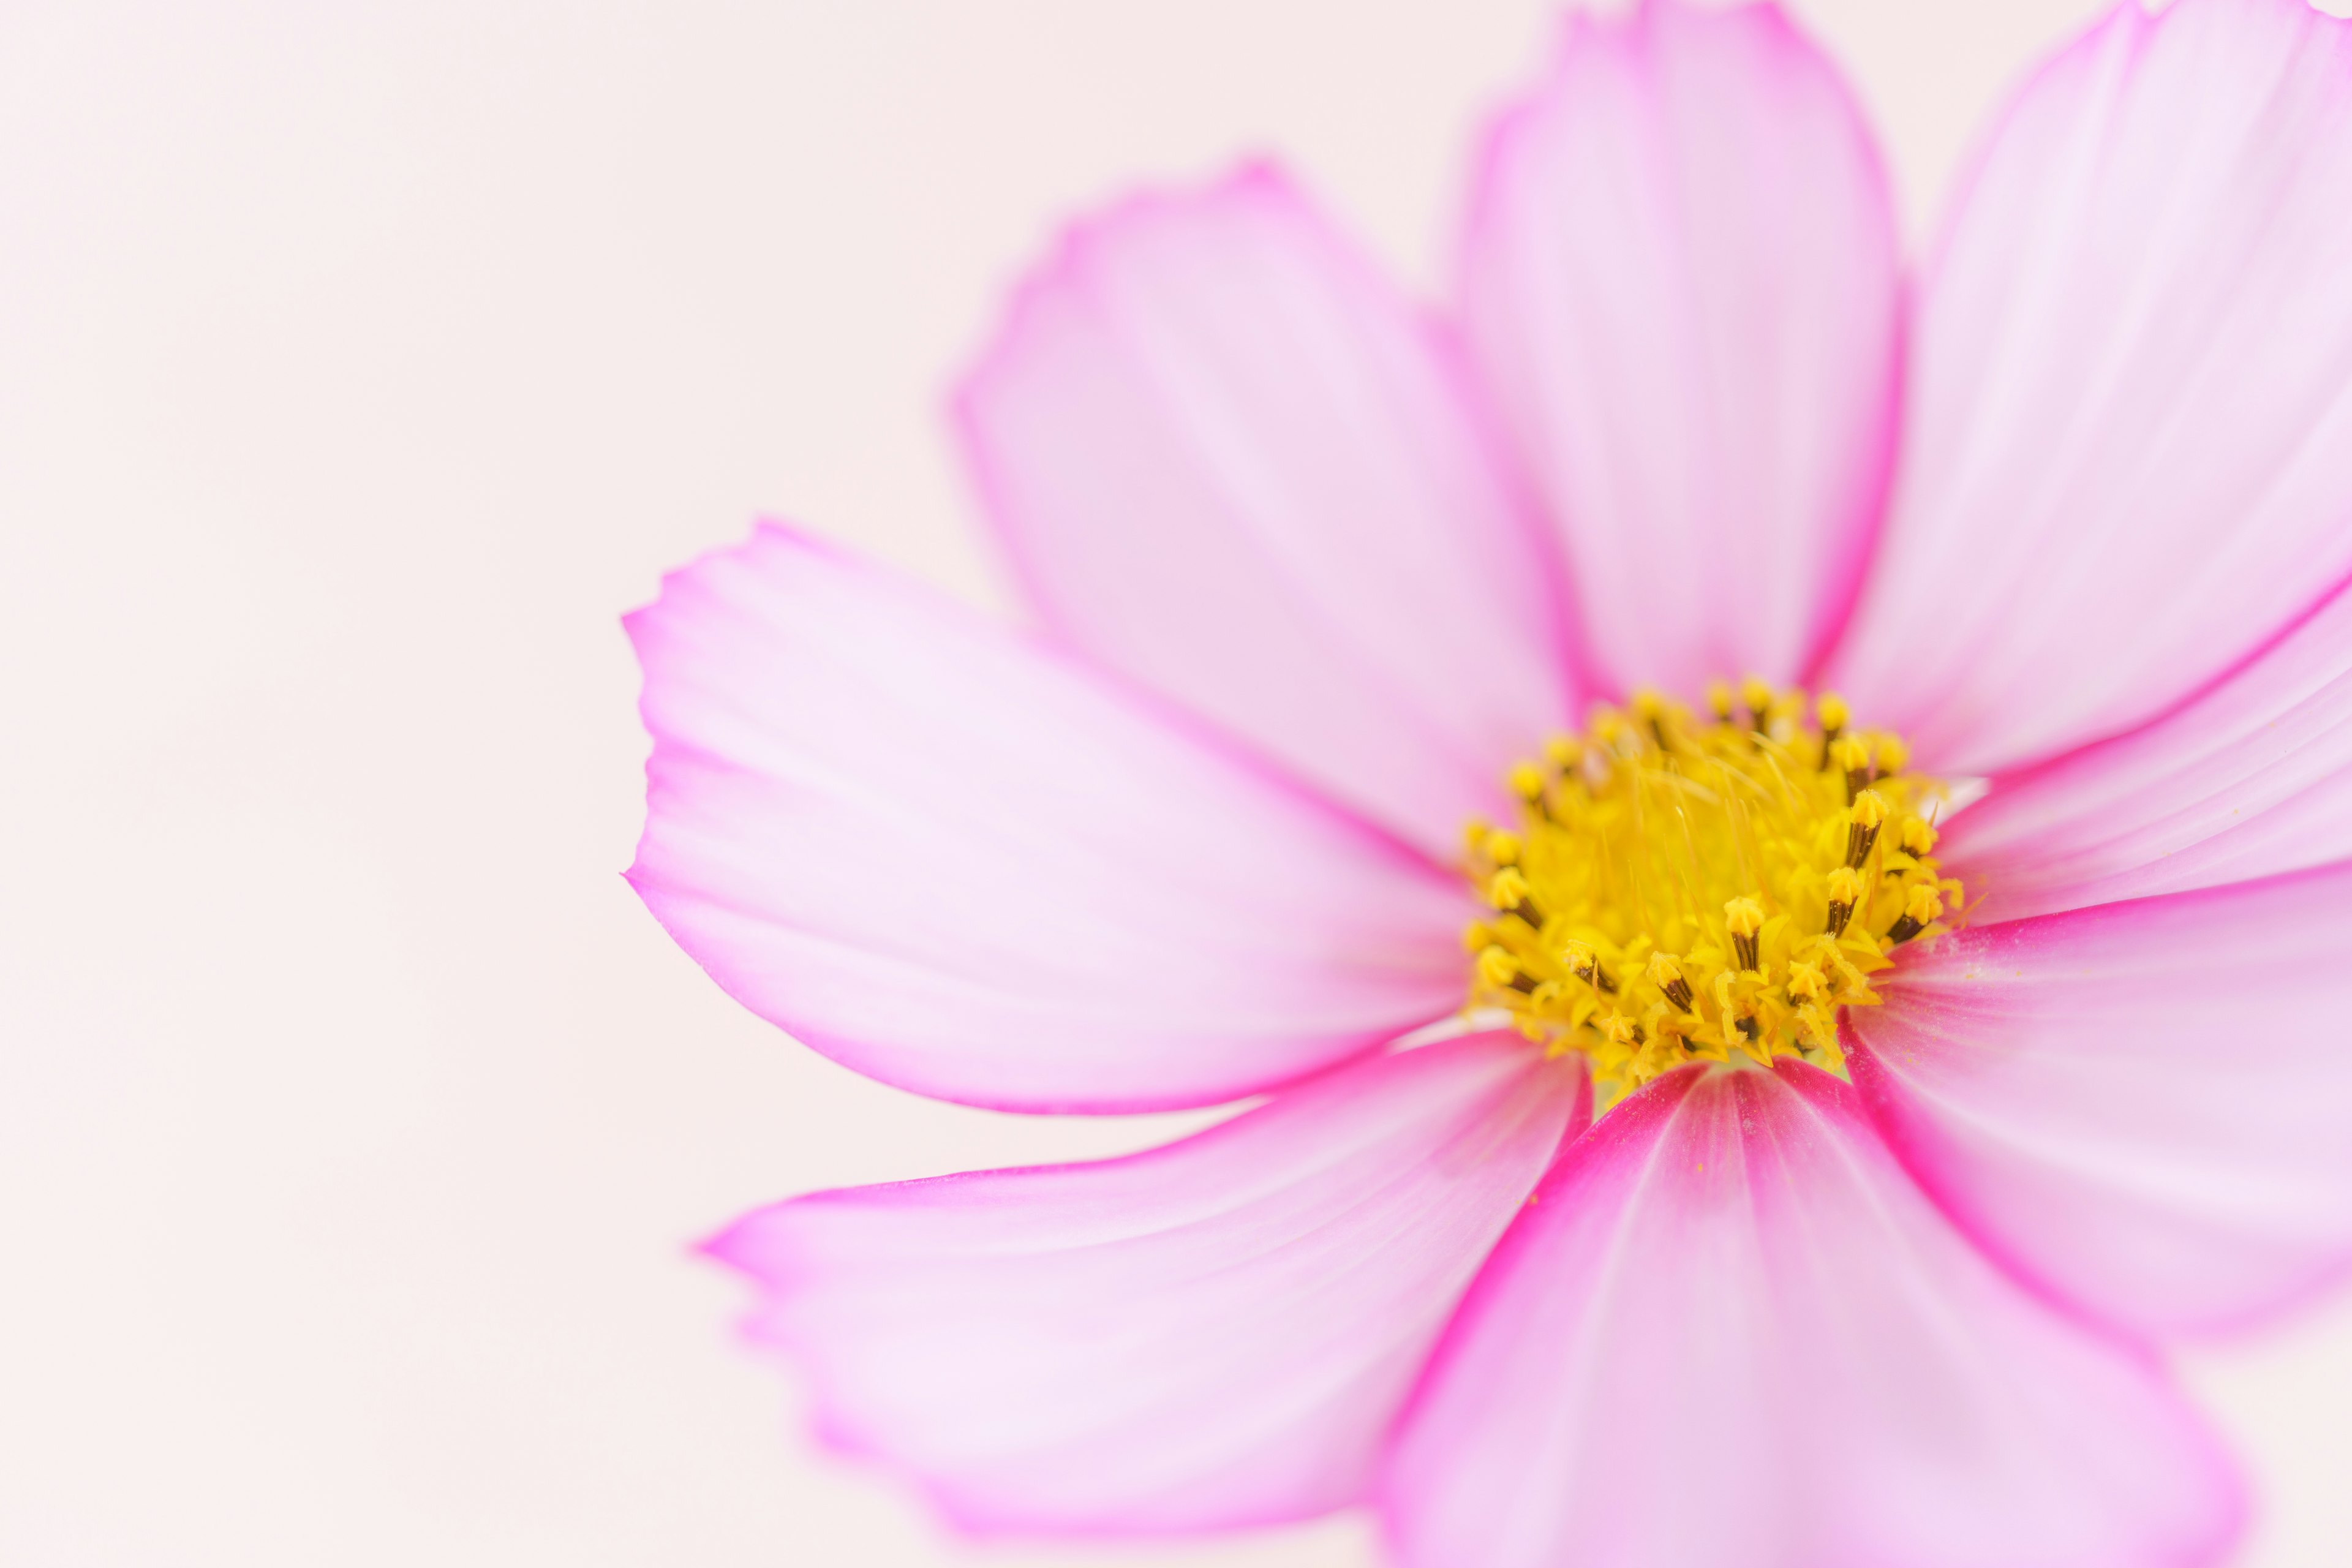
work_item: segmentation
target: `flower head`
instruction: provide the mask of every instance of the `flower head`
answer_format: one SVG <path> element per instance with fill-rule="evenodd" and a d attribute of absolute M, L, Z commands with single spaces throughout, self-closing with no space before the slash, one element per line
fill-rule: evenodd
<path fill-rule="evenodd" d="M 1769 8 L 1706 14 L 1658 0 L 1622 23 L 1574 22 L 1545 81 L 1496 125 L 1477 171 L 1457 291 L 1433 327 L 1269 168 L 1081 224 L 1023 289 L 959 405 L 990 521 L 1045 636 L 1009 631 L 779 526 L 680 572 L 632 623 L 656 743 L 635 885 L 673 936 L 744 1004 L 861 1072 L 931 1095 L 1025 1110 L 1129 1110 L 1266 1099 L 1202 1134 L 1133 1158 L 814 1194 L 750 1215 L 710 1245 L 763 1288 L 752 1331 L 805 1364 L 828 1438 L 905 1471 L 971 1530 L 1141 1533 L 1234 1527 L 1373 1505 L 1401 1568 L 2183 1565 L 2226 1551 L 2244 1508 L 2231 1468 L 2147 1347 L 2268 1316 L 2352 1263 L 2352 1056 L 2336 1028 L 2352 993 L 2352 29 L 2287 0 L 2180 0 L 2158 20 L 2127 3 L 2032 79 L 2001 114 L 1918 278 L 1905 283 L 1880 161 L 1835 71 Z"/>

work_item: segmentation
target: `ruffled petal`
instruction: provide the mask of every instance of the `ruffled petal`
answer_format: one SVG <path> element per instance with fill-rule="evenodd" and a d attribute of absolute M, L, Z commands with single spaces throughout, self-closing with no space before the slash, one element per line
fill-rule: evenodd
<path fill-rule="evenodd" d="M 1622 23 L 1576 17 L 1550 79 L 1493 133 L 1478 178 L 1464 260 L 1463 307 L 1474 355 L 1566 539 L 1580 621 L 1601 668 L 1622 688 L 1648 683 L 1694 695 L 1713 677 L 1797 678 L 1834 636 L 1851 602 L 1882 499 L 1895 438 L 1900 298 L 1896 231 L 1885 177 L 1867 129 L 1834 68 L 1769 5 L 1714 14 L 1654 2 Z"/>
<path fill-rule="evenodd" d="M 1022 289 L 1000 334 L 961 393 L 958 411 L 990 514 L 1038 615 L 1086 654 L 1163 692 L 1231 730 L 1317 785 L 1429 848 L 1450 855 L 1468 816 L 1504 810 L 1500 778 L 1570 713 L 1556 574 L 1538 529 L 1510 499 L 1441 347 L 1388 285 L 1274 173 L 1258 167 L 1205 192 L 1137 199 L 1076 230 Z"/>
<path fill-rule="evenodd" d="M 1970 888 L 1972 921 L 1986 924 L 2101 903 L 2249 880 L 2352 858 L 2352 594 L 2339 593 L 2321 611 L 2193 703 L 2123 737 L 2073 752 L 2021 775 L 1995 780 L 1990 794 L 1953 819 L 1940 847 L 1944 861 Z"/>
<path fill-rule="evenodd" d="M 1913 335 L 1906 457 L 1877 563 L 1829 677 L 1869 720 L 1904 729 L 1924 763 L 1985 773 L 2122 731 L 2169 707 L 2259 647 L 2352 572 L 2352 28 L 2294 0 L 2183 0 L 2155 19 L 2129 3 L 2036 77 L 1999 122 L 1922 286 Z"/>
<path fill-rule="evenodd" d="M 774 526 L 668 577 L 659 600 L 627 622 L 646 678 L 642 711 L 653 737 L 646 826 L 630 880 L 674 938 L 741 1004 L 865 1075 L 940 1098 L 1025 1110 L 1132 1110 L 1225 1101 L 1320 1069 L 1459 1005 L 1466 973 L 1456 933 L 1471 912 L 1462 880 L 1154 712 L 1152 705 L 948 602 Z"/>
<path fill-rule="evenodd" d="M 1196 1137 L 1148 1153 L 1100 1163 L 987 1173 L 818 1194 L 753 1214 L 712 1246 L 764 1287 L 750 1331 L 797 1357 L 813 1379 L 822 1432 L 836 1445 L 912 1473 L 954 1521 L 973 1531 L 1152 1532 L 1235 1526 L 1308 1516 L 1361 1500 L 1390 1423 L 1461 1291 L 1591 1101 L 1579 1067 L 1542 1058 L 1515 1036 L 1448 1040 L 1342 1069 Z"/>
<path fill-rule="evenodd" d="M 1849 1012 L 1853 1072 L 1902 1160 L 1962 1226 L 2021 1276 L 2110 1322 L 2143 1333 L 2166 1335 L 2227 1329 L 2301 1299 L 2352 1261 L 2352 1058 L 2342 1022 L 2352 1006 L 2352 866 L 1954 932 L 1912 953 L 1875 982 L 1887 1005 Z"/>
<path fill-rule="evenodd" d="M 2209 1563 L 2236 1533 L 2242 1510 L 2238 1484 L 2210 1437 L 2153 1366 L 2031 1300 L 1954 1232 L 1891 1160 L 1849 1087 L 1799 1063 L 1778 1071 L 1686 1068 L 1628 1101 L 1562 1155 L 1465 1301 L 1402 1428 L 1384 1481 L 1388 1523 L 1402 1568 L 2043 1568 Z"/>

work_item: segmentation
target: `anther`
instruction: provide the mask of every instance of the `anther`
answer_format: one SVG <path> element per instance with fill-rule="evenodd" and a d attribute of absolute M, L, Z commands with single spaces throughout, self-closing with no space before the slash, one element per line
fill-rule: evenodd
<path fill-rule="evenodd" d="M 1853 868 L 1843 866 L 1832 869 L 1826 880 L 1828 904 L 1825 934 L 1832 938 L 1840 936 L 1851 921 L 1861 894 L 1861 880 Z"/>
<path fill-rule="evenodd" d="M 1816 711 L 1822 732 L 1822 745 L 1819 767 L 1825 772 L 1831 764 L 1832 748 L 1851 717 L 1848 706 L 1842 698 L 1833 693 L 1823 693 L 1816 701 Z"/>
<path fill-rule="evenodd" d="M 1541 769 L 1532 763 L 1522 762 L 1512 768 L 1508 775 L 1508 785 L 1530 811 L 1547 817 L 1550 815 L 1546 798 L 1547 780 Z"/>
<path fill-rule="evenodd" d="M 1463 940 L 1465 950 L 1475 954 L 1494 944 L 1496 940 L 1494 931 L 1485 921 L 1473 921 L 1465 929 Z"/>
<path fill-rule="evenodd" d="M 1801 1003 L 1809 1003 L 1823 995 L 1828 989 L 1825 978 L 1814 965 L 1799 961 L 1791 963 L 1788 989 L 1791 998 Z"/>
<path fill-rule="evenodd" d="M 1893 735 L 1883 735 L 1879 737 L 1876 752 L 1877 776 L 1883 778 L 1894 776 L 1900 773 L 1908 762 L 1908 748 L 1900 738 Z"/>
<path fill-rule="evenodd" d="M 1749 676 L 1741 684 L 1741 699 L 1749 714 L 1750 727 L 1759 735 L 1768 732 L 1772 695 L 1771 688 L 1759 678 Z"/>
<path fill-rule="evenodd" d="M 1732 939 L 1740 969 L 1760 973 L 1759 931 L 1764 921 L 1764 912 L 1759 900 L 1748 896 L 1728 900 L 1725 906 L 1726 926 Z"/>
<path fill-rule="evenodd" d="M 1898 944 L 1909 941 L 1939 917 L 1942 911 L 1942 900 L 1939 891 L 1932 885 L 1921 884 L 1914 887 L 1908 896 L 1904 915 L 1888 930 L 1889 943 Z"/>
<path fill-rule="evenodd" d="M 1559 955 L 1560 963 L 1578 978 L 1598 989 L 1614 992 L 1614 985 L 1607 983 L 1599 967 L 1597 952 L 1591 945 L 1580 941 L 1570 940 L 1564 944 Z"/>
<path fill-rule="evenodd" d="M 1857 795 L 1850 810 L 1844 866 L 1858 870 L 1864 865 L 1874 846 L 1888 813 L 1887 802 L 1876 791 L 1865 789 Z"/>
<path fill-rule="evenodd" d="M 1706 693 L 1708 708 L 1718 722 L 1728 723 L 1733 711 L 1733 695 L 1728 683 L 1718 679 L 1708 683 Z"/>
<path fill-rule="evenodd" d="M 1937 840 L 1937 831 L 1925 819 L 1916 816 L 1905 818 L 1899 830 L 1898 840 L 1901 848 L 1917 859 L 1931 854 Z"/>
<path fill-rule="evenodd" d="M 1664 700 L 1654 690 L 1644 689 L 1635 692 L 1631 701 L 1637 717 L 1641 720 L 1662 752 L 1672 750 L 1664 727 L 1665 707 Z"/>
<path fill-rule="evenodd" d="M 1517 914 L 1531 928 L 1539 930 L 1543 922 L 1540 910 L 1532 899 L 1530 887 L 1524 874 L 1515 866 L 1507 865 L 1496 872 L 1489 883 L 1487 892 L 1489 902 L 1496 910 Z"/>
<path fill-rule="evenodd" d="M 1514 866 L 1520 860 L 1522 845 L 1518 836 L 1506 831 L 1493 830 L 1484 836 L 1482 847 L 1486 858 L 1498 867 Z"/>
<path fill-rule="evenodd" d="M 1648 965 L 1647 977 L 1677 1009 L 1686 1014 L 1692 1011 L 1695 999 L 1693 990 L 1674 959 L 1663 952 L 1653 952 Z"/>
<path fill-rule="evenodd" d="M 1844 735 L 1829 749 L 1832 761 L 1844 774 L 1847 799 L 1849 805 L 1871 782 L 1869 745 L 1858 736 Z"/>
<path fill-rule="evenodd" d="M 1522 972 L 1517 962 L 1507 951 L 1498 945 L 1486 947 L 1477 957 L 1476 967 L 1479 979 L 1490 989 L 1512 988 L 1525 993 L 1533 992 L 1535 982 Z"/>
<path fill-rule="evenodd" d="M 1614 994 L 1617 989 L 1615 983 L 1599 965 L 1597 952 L 1589 943 L 1571 939 L 1564 944 L 1559 955 L 1560 962 L 1570 972 L 1601 992 Z"/>
<path fill-rule="evenodd" d="M 1547 758 L 1564 779 L 1573 779 L 1578 775 L 1583 757 L 1583 748 L 1577 741 L 1564 737 L 1556 737 L 1548 742 L 1545 749 Z"/>

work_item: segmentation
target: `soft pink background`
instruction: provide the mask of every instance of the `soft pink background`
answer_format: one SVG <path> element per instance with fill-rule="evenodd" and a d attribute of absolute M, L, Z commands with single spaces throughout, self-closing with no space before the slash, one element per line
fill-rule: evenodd
<path fill-rule="evenodd" d="M 1044 1123 L 932 1105 L 860 1081 L 743 1014 L 670 945 L 619 880 L 639 821 L 635 674 L 615 619 L 669 565 L 782 511 L 977 596 L 989 594 L 938 416 L 939 391 L 1055 216 L 1138 179 L 1213 171 L 1244 150 L 1275 149 L 1411 277 L 1433 275 L 1479 114 L 1532 70 L 1553 26 L 1549 0 L 948 0 L 715 6 L 15 4 L 0 18 L 0 1562 L 45 1564 L 922 1565 L 964 1556 L 887 1485 L 820 1458 L 798 1434 L 785 1386 L 727 1337 L 739 1291 L 682 1246 L 748 1205 L 814 1186 L 1133 1147 L 1195 1119 Z M 2080 0 L 1813 0 L 1795 5 L 1851 68 L 1886 134 L 1916 227 L 2000 86 L 2093 9 Z M 2190 1373 L 2252 1459 L 2270 1505 L 2253 1563 L 2339 1564 L 2352 1534 L 2352 1310 L 2341 1309 L 2246 1351 L 2200 1357 Z M 1186 1552 L 991 1552 L 998 1563 L 1364 1564 L 1366 1537 L 1345 1523 Z"/>

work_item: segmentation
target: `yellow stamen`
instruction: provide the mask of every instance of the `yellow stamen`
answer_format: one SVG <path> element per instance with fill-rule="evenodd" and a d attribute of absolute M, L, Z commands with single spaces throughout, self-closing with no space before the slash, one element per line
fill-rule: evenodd
<path fill-rule="evenodd" d="M 1647 978 L 1674 1006 L 1685 1013 L 1692 1010 L 1695 999 L 1691 987 L 1674 959 L 1662 951 L 1652 955 L 1647 971 Z"/>
<path fill-rule="evenodd" d="M 1517 866 L 1507 866 L 1495 873 L 1488 885 L 1487 895 L 1489 903 L 1499 911 L 1518 914 L 1530 927 L 1540 928 L 1542 921 L 1528 879 Z"/>
<path fill-rule="evenodd" d="M 1465 943 L 1476 956 L 1472 1003 L 1507 1010 L 1517 1028 L 1552 1051 L 1587 1055 L 1602 1109 L 1660 1074 L 1687 1063 L 1797 1056 L 1832 1071 L 1843 1070 L 1837 1034 L 1840 1009 L 1877 1004 L 1869 977 L 1887 966 L 1892 947 L 1939 931 L 1963 904 L 1962 889 L 1933 859 L 1943 786 L 1908 771 L 1908 752 L 1896 736 L 1853 730 L 1847 705 L 1832 694 L 1780 693 L 1756 679 L 1709 689 L 1707 718 L 1653 692 L 1637 693 L 1625 710 L 1598 709 L 1583 738 L 1559 738 L 1509 775 L 1522 815 L 1513 831 L 1478 826 L 1465 836 L 1468 868 L 1496 913 L 1470 927 Z"/>
<path fill-rule="evenodd" d="M 1916 858 L 1923 858 L 1932 854 L 1937 840 L 1937 831 L 1929 823 L 1914 816 L 1904 820 L 1897 839 L 1898 846 L 1906 853 Z"/>
<path fill-rule="evenodd" d="M 1822 745 L 1819 766 L 1825 770 L 1831 765 L 1832 747 L 1843 732 L 1850 718 L 1850 711 L 1843 699 L 1833 693 L 1824 693 L 1817 700 L 1815 711 L 1822 735 Z"/>
<path fill-rule="evenodd" d="M 1889 930 L 1888 942 L 1892 946 L 1911 940 L 1939 918 L 1942 912 L 1942 894 L 1934 884 L 1918 884 L 1911 887 L 1906 898 L 1904 913 Z"/>
<path fill-rule="evenodd" d="M 1751 896 L 1727 900 L 1725 907 L 1725 926 L 1733 942 L 1740 971 L 1759 972 L 1760 968 L 1759 935 L 1766 918 L 1762 904 Z"/>
<path fill-rule="evenodd" d="M 1858 736 L 1845 735 L 1834 742 L 1827 750 L 1832 765 L 1843 773 L 1845 782 L 1845 795 L 1849 805 L 1870 783 L 1870 748 L 1867 742 Z"/>
<path fill-rule="evenodd" d="M 1843 934 L 1860 900 L 1861 881 L 1853 869 L 1842 864 L 1831 871 L 1826 879 L 1827 917 L 1823 931 L 1832 939 Z"/>
<path fill-rule="evenodd" d="M 1849 811 L 1849 825 L 1844 865 L 1858 870 L 1867 858 L 1891 810 L 1885 797 L 1874 790 L 1866 789 L 1857 795 Z"/>

